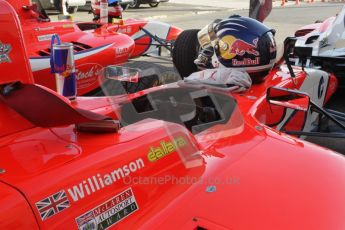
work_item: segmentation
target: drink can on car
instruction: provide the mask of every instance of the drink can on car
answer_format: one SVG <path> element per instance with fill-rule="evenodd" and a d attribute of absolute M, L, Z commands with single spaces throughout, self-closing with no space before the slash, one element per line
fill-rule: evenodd
<path fill-rule="evenodd" d="M 53 44 L 52 49 L 52 70 L 55 74 L 56 80 L 56 89 L 58 93 L 72 100 L 76 97 L 77 93 L 76 82 L 76 74 L 74 58 L 73 53 L 73 43 L 62 43 L 60 44 Z"/>

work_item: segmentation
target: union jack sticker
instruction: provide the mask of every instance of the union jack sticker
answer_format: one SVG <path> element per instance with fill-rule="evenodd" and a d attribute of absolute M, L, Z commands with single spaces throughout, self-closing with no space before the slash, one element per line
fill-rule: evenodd
<path fill-rule="evenodd" d="M 70 203 L 66 194 L 64 190 L 62 190 L 58 192 L 49 197 L 46 198 L 40 201 L 35 204 L 41 217 L 42 221 L 44 221 L 50 217 L 60 212 L 69 207 L 70 207 Z"/>

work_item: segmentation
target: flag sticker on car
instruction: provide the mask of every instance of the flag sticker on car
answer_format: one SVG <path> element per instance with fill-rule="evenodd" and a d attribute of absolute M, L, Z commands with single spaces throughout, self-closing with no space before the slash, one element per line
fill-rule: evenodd
<path fill-rule="evenodd" d="M 76 218 L 76 222 L 79 230 L 86 229 L 91 230 L 102 229 L 106 229 L 122 220 L 139 209 L 138 205 L 135 198 L 134 194 L 131 188 L 128 189 L 115 196 L 93 209 L 87 212 Z"/>
<path fill-rule="evenodd" d="M 58 192 L 49 197 L 46 198 L 40 201 L 35 204 L 38 211 L 40 215 L 42 221 L 43 221 L 69 207 L 70 207 L 70 203 L 66 194 L 64 190 L 62 190 Z"/>
<path fill-rule="evenodd" d="M 9 54 L 12 49 L 11 45 L 9 44 L 5 44 L 0 41 L 0 64 L 3 63 L 7 62 L 10 63 L 11 61 L 10 57 L 9 59 Z"/>

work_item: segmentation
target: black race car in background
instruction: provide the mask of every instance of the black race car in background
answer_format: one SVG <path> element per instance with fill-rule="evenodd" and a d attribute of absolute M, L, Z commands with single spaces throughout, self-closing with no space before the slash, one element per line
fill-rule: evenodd
<path fill-rule="evenodd" d="M 133 0 L 133 2 L 129 4 L 128 3 L 129 8 L 139 8 L 141 4 L 149 4 L 150 7 L 158 7 L 158 5 L 162 2 L 167 2 L 170 0 Z"/>

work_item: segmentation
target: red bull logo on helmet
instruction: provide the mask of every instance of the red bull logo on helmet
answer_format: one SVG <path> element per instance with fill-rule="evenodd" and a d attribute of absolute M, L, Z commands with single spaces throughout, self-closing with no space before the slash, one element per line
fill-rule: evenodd
<path fill-rule="evenodd" d="M 258 39 L 253 40 L 253 43 L 256 45 L 252 45 L 242 40 L 238 39 L 232 44 L 230 51 L 229 49 L 230 54 L 231 53 L 236 53 L 236 55 L 243 56 L 247 53 L 250 54 L 257 56 L 259 56 L 259 54 L 257 50 L 256 51 L 257 45 L 257 43 Z"/>
<path fill-rule="evenodd" d="M 246 54 L 255 55 L 253 56 L 258 56 L 260 55 L 258 51 L 257 50 L 257 46 L 258 38 L 254 39 L 252 42 L 252 44 L 248 43 L 247 42 L 230 35 L 226 36 L 225 35 L 223 39 L 219 41 L 220 50 L 220 54 L 222 58 L 227 59 L 232 59 L 237 56 L 243 57 Z"/>

